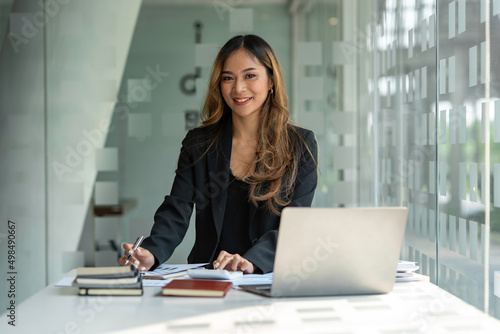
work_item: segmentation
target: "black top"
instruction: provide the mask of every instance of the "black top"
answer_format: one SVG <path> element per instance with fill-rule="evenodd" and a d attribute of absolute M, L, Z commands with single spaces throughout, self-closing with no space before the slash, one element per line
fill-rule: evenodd
<path fill-rule="evenodd" d="M 237 178 L 231 172 L 229 178 L 228 193 L 220 239 L 214 257 L 215 259 L 219 254 L 222 249 L 232 254 L 237 254 L 244 255 L 252 245 L 249 236 L 249 212 L 251 203 L 248 202 L 248 198 L 249 184 Z"/>
<path fill-rule="evenodd" d="M 188 263 L 200 263 L 211 262 L 217 247 L 224 220 L 228 198 L 228 191 L 231 149 L 232 139 L 232 121 L 230 117 L 212 126 L 200 127 L 189 131 L 182 145 L 175 177 L 170 194 L 166 196 L 155 215 L 151 235 L 143 241 L 142 246 L 155 256 L 155 265 L 150 269 L 154 270 L 158 264 L 168 260 L 185 235 L 189 225 L 191 214 L 196 213 L 195 243 L 188 257 Z M 278 235 L 280 216 L 268 211 L 249 204 L 249 238 L 252 245 L 242 256 L 266 273 L 273 271 L 274 258 Z M 307 143 L 298 147 L 295 153 L 298 160 L 298 168 L 296 181 L 293 185 L 293 193 L 289 207 L 310 206 L 312 201 L 317 182 L 317 143 L 311 131 L 290 125 L 289 135 L 295 137 L 294 143 Z M 218 138 L 212 146 L 212 140 L 215 134 Z M 305 149 L 306 145 L 312 154 Z"/>

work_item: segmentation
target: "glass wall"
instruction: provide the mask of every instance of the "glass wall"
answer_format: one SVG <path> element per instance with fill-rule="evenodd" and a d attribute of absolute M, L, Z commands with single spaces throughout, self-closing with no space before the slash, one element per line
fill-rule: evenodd
<path fill-rule="evenodd" d="M 494 152 L 490 143 L 490 126 L 489 104 L 494 104 L 495 97 L 486 95 L 485 88 L 490 85 L 490 76 L 486 85 L 486 66 L 490 56 L 494 56 L 486 45 L 486 31 L 497 18 L 489 13 L 486 21 L 486 1 L 451 1 L 438 3 L 437 39 L 438 47 L 437 55 L 439 86 L 435 89 L 438 100 L 436 111 L 437 137 L 438 153 L 437 157 L 438 183 L 437 187 L 438 201 L 438 213 L 435 218 L 438 231 L 438 261 L 439 285 L 479 308 L 488 308 L 490 298 L 494 307 L 493 288 L 493 274 L 488 271 L 495 262 L 495 258 L 488 259 L 487 253 L 500 245 L 489 237 L 491 225 L 491 205 L 490 198 L 494 198 L 489 186 L 490 180 L 493 180 L 489 165 L 490 155 Z M 488 44 L 493 40 L 488 36 Z"/>
<path fill-rule="evenodd" d="M 368 108 L 358 109 L 358 124 L 367 125 L 366 120 L 373 122 L 373 126 L 359 129 L 359 151 L 361 161 L 365 152 L 372 152 L 375 172 L 373 182 L 375 192 L 372 201 L 373 205 L 405 205 L 410 209 L 403 255 L 407 259 L 419 262 L 422 273 L 430 276 L 431 281 L 471 304 L 499 317 L 500 313 L 498 272 L 500 263 L 498 233 L 498 206 L 500 169 L 496 147 L 500 131 L 498 89 L 494 88 L 499 69 L 495 64 L 498 60 L 499 12 L 499 1 L 393 1 L 359 1 L 357 10 L 359 31 L 369 31 L 371 37 L 366 47 L 360 48 L 358 60 L 360 72 L 360 102 L 368 96 Z M 364 182 L 363 164 L 360 168 L 360 187 Z M 365 9 L 373 5 L 369 15 Z"/>
<path fill-rule="evenodd" d="M 297 108 L 300 121 L 303 114 L 310 120 L 318 117 L 324 126 L 315 129 L 321 149 L 322 186 L 314 204 L 329 206 L 405 206 L 410 208 L 402 258 L 419 262 L 421 273 L 429 276 L 431 281 L 478 308 L 500 318 L 500 245 L 499 241 L 500 165 L 496 147 L 500 141 L 500 105 L 498 83 L 500 50 L 497 41 L 500 36 L 500 1 L 464 0 L 442 1 L 423 0 L 393 1 L 304 1 L 294 14 L 298 32 L 296 47 L 300 55 L 301 47 L 306 46 L 312 51 L 315 42 L 321 46 L 323 61 L 320 65 L 294 68 L 300 76 L 314 77 L 323 84 L 323 94 L 312 101 L 299 101 Z"/>
<path fill-rule="evenodd" d="M 302 2 L 293 8 L 295 40 L 294 50 L 296 54 L 293 73 L 294 81 L 293 90 L 289 92 L 293 102 L 292 119 L 300 125 L 314 131 L 318 142 L 320 153 L 319 166 L 321 171 L 320 180 L 313 204 L 314 206 L 352 205 L 356 202 L 355 185 L 355 165 L 356 157 L 354 149 L 355 141 L 355 121 L 356 99 L 344 98 L 350 95 L 355 97 L 355 89 L 354 62 L 349 65 L 342 66 L 343 59 L 334 58 L 338 62 L 332 61 L 333 54 L 337 49 L 332 46 L 342 39 L 343 29 L 341 19 L 343 7 L 343 2 L 337 1 L 315 1 L 311 2 Z M 351 125 L 338 127 L 337 118 L 343 118 Z"/>

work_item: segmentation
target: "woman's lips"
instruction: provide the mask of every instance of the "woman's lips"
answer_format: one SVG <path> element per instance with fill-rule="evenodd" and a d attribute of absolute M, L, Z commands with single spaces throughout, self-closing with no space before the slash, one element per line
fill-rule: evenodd
<path fill-rule="evenodd" d="M 251 102 L 252 97 L 249 97 L 245 98 L 233 98 L 233 102 L 234 101 L 236 105 L 243 105 L 249 103 L 250 100 Z"/>

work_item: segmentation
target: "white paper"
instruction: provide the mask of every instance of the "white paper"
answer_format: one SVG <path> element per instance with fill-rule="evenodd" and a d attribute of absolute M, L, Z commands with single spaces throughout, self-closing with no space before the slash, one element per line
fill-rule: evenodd
<path fill-rule="evenodd" d="M 162 264 L 157 267 L 154 271 L 149 271 L 144 273 L 144 278 L 153 277 L 159 277 L 174 274 L 179 274 L 188 270 L 188 269 L 192 269 L 202 267 L 209 263 L 199 263 L 197 264 Z"/>
<path fill-rule="evenodd" d="M 162 287 L 171 282 L 173 280 L 171 279 L 163 279 L 165 280 L 157 279 L 159 280 L 153 279 L 143 279 L 143 287 Z"/>
<path fill-rule="evenodd" d="M 192 279 L 217 280 L 230 280 L 235 279 L 242 276 L 244 272 L 238 271 L 219 270 L 215 269 L 206 269 L 203 268 L 199 269 L 191 269 L 187 271 L 187 275 Z"/>
<path fill-rule="evenodd" d="M 266 274 L 249 274 L 241 276 L 232 280 L 233 284 L 233 287 L 237 287 L 243 285 L 255 285 L 272 284 L 273 278 L 273 273 L 270 273 Z"/>
<path fill-rule="evenodd" d="M 57 287 L 71 287 L 74 280 L 75 280 L 76 276 L 71 276 L 67 277 L 64 277 L 53 286 Z"/>

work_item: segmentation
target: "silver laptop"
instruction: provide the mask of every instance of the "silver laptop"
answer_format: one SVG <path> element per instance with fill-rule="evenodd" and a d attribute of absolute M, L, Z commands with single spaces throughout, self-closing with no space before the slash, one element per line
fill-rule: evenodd
<path fill-rule="evenodd" d="M 407 218 L 407 208 L 397 207 L 353 208 L 307 208 L 287 207 L 282 212 L 280 227 L 274 265 L 274 276 L 272 285 L 240 286 L 244 290 L 271 297 L 322 296 L 389 293 L 393 289 Z"/>

